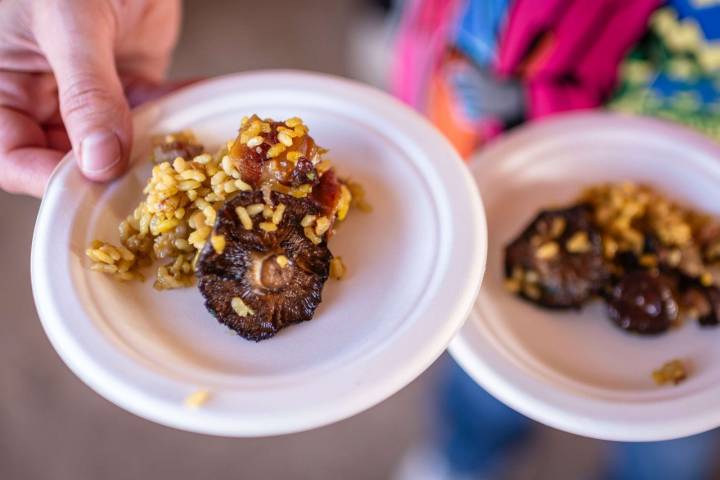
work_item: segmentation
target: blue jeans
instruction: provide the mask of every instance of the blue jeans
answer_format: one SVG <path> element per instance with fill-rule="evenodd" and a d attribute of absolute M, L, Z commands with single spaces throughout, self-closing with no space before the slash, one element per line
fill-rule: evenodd
<path fill-rule="evenodd" d="M 438 407 L 440 420 L 437 426 L 440 450 L 454 473 L 468 475 L 497 472 L 513 448 L 528 438 L 534 422 L 499 402 L 481 388 L 454 362 L 448 362 L 446 374 L 441 377 Z M 681 439 L 661 442 L 625 443 L 607 442 L 609 458 L 604 464 L 608 470 L 600 473 L 600 478 L 612 480 L 652 480 L 667 479 L 698 480 L 711 478 L 717 435 L 714 431 Z"/>

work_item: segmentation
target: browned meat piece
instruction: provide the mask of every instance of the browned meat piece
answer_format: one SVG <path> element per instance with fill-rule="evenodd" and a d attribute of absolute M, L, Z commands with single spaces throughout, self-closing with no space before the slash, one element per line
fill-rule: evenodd
<path fill-rule="evenodd" d="M 317 246 L 305 236 L 301 221 L 305 215 L 316 215 L 321 211 L 314 202 L 275 192 L 270 193 L 274 206 L 285 205 L 285 209 L 275 231 L 265 231 L 261 227 L 272 223 L 260 213 L 252 217 L 252 226 L 245 217 L 245 223 L 239 218 L 238 207 L 244 208 L 263 203 L 263 194 L 258 191 L 240 193 L 227 202 L 219 211 L 212 235 L 224 237 L 224 247 L 218 252 L 210 240 L 200 254 L 197 266 L 199 288 L 205 299 L 208 310 L 221 322 L 248 339 L 258 341 L 271 337 L 286 326 L 311 319 L 321 299 L 322 288 L 329 275 L 329 264 L 332 257 L 324 239 Z"/>
<path fill-rule="evenodd" d="M 251 149 L 243 145 L 236 141 L 230 151 L 230 155 L 238 169 L 240 173 L 241 179 L 256 189 L 262 184 L 266 153 L 269 148 L 269 144 L 262 144 Z"/>
<path fill-rule="evenodd" d="M 317 181 L 315 169 L 315 164 L 319 159 L 319 149 L 301 122 L 293 128 L 288 127 L 288 122 L 277 122 L 269 119 L 263 120 L 254 114 L 243 126 L 229 151 L 229 155 L 240 174 L 242 180 L 258 190 L 263 184 L 279 184 L 285 186 L 298 186 L 302 184 L 313 184 Z"/>
<path fill-rule="evenodd" d="M 506 247 L 505 256 L 505 273 L 508 287 L 522 297 L 544 307 L 553 308 L 577 308 L 600 292 L 610 277 L 610 269 L 603 256 L 602 238 L 593 224 L 591 209 L 584 204 L 566 209 L 542 211 L 515 240 Z"/>
<path fill-rule="evenodd" d="M 182 157 L 187 161 L 191 161 L 195 157 L 203 153 L 204 149 L 202 145 L 195 144 L 185 141 L 178 140 L 168 143 L 160 143 L 153 148 L 152 159 L 154 163 L 171 162 L 171 163 L 178 157 Z"/>
<path fill-rule="evenodd" d="M 324 173 L 316 187 L 313 189 L 312 198 L 320 207 L 324 215 L 331 216 L 335 211 L 341 196 L 341 185 L 335 173 L 334 168 Z"/>
<path fill-rule="evenodd" d="M 672 277 L 656 270 L 647 271 L 637 270 L 625 274 L 613 288 L 607 296 L 608 314 L 610 319 L 621 328 L 625 330 L 642 334 L 656 334 L 666 331 L 678 319 L 679 309 L 674 292 L 676 283 Z"/>

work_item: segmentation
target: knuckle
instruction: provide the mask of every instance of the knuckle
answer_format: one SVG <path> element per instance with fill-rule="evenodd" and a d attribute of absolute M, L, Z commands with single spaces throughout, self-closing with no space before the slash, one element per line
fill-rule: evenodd
<path fill-rule="evenodd" d="M 94 75 L 90 74 L 83 74 L 71 79 L 64 88 L 60 91 L 61 107 L 65 115 L 72 117 L 81 114 L 84 116 L 90 115 L 107 116 L 111 116 L 120 112 L 114 95 L 102 86 L 101 79 Z"/>

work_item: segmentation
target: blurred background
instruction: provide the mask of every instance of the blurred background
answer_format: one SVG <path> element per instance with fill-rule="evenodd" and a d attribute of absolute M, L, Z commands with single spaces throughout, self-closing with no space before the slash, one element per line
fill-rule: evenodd
<path fill-rule="evenodd" d="M 225 439 L 186 433 L 159 426 L 126 413 L 91 391 L 64 366 L 49 344 L 41 328 L 31 296 L 29 268 L 31 237 L 39 201 L 0 192 L 0 223 L 3 233 L 0 237 L 0 289 L 1 317 L 0 354 L 0 479 L 50 479 L 60 480 L 150 478 L 161 480 L 182 478 L 315 479 L 391 479 L 407 451 L 421 444 L 432 429 L 432 403 L 436 383 L 451 361 L 445 356 L 407 388 L 377 407 L 338 424 L 305 433 L 265 439 Z M 181 37 L 170 74 L 174 78 L 209 76 L 254 69 L 277 68 L 305 69 L 347 76 L 385 88 L 394 18 L 384 1 L 334 0 L 251 2 L 224 0 L 187 0 Z M 506 478 L 579 478 L 596 467 L 606 444 L 558 432 L 538 425 L 531 443 L 513 452 Z"/>

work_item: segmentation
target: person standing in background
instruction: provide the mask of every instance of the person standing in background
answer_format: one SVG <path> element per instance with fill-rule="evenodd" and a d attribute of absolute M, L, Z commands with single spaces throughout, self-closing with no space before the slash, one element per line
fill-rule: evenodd
<path fill-rule="evenodd" d="M 392 76 L 392 93 L 430 118 L 466 159 L 490 140 L 514 125 L 566 111 L 599 108 L 660 117 L 684 123 L 720 140 L 720 43 L 720 2 L 712 0 L 600 0 L 406 0 L 403 4 Z M 438 480 L 443 479 L 497 478 L 509 464 L 515 447 L 530 437 L 532 422 L 494 399 L 453 363 L 441 378 L 436 401 L 435 434 L 427 443 L 409 452 L 399 468 L 396 479 Z M 667 442 L 609 443 L 609 457 L 604 470 L 587 478 L 634 480 L 665 478 L 695 480 L 711 478 L 718 433 L 709 433 Z"/>

